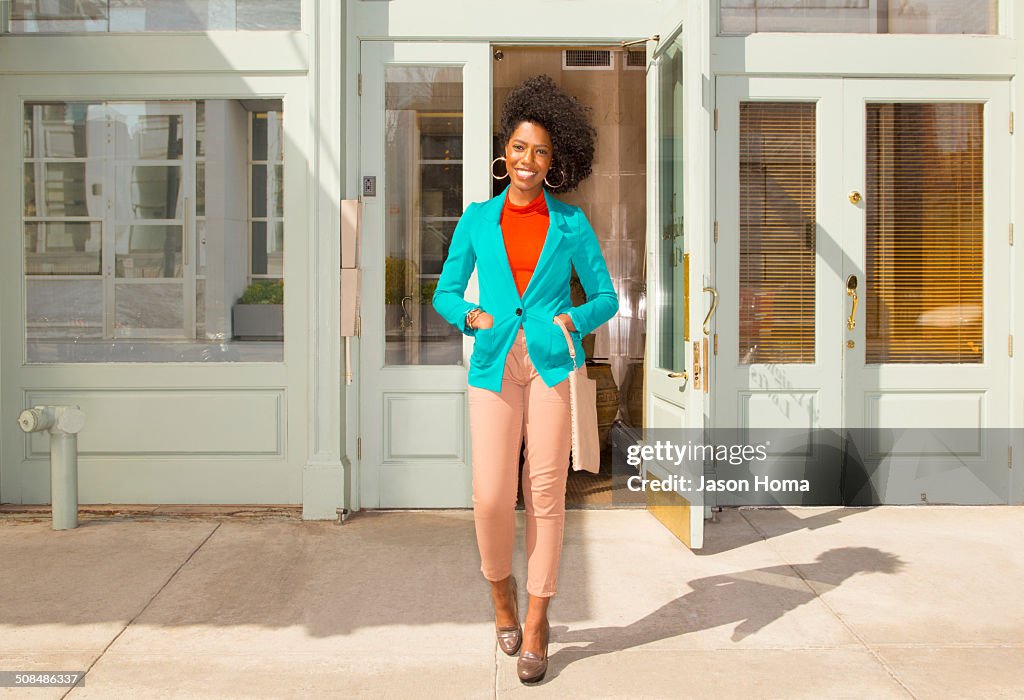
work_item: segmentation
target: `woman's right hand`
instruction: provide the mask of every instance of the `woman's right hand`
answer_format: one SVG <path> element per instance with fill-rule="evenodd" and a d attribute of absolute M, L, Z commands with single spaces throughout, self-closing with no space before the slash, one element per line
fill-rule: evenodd
<path fill-rule="evenodd" d="M 493 327 L 494 320 L 492 315 L 486 312 L 481 312 L 475 319 L 472 327 L 475 329 L 489 329 Z"/>

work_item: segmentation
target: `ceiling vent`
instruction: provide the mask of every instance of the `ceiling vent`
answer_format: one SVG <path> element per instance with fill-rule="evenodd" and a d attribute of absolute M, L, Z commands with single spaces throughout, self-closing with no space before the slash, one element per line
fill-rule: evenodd
<path fill-rule="evenodd" d="M 587 49 L 565 49 L 563 53 L 563 70 L 614 70 L 614 56 L 611 50 Z"/>
<path fill-rule="evenodd" d="M 646 48 L 642 49 L 627 49 L 624 54 L 623 67 L 624 70 L 646 70 L 647 64 L 647 55 Z"/>

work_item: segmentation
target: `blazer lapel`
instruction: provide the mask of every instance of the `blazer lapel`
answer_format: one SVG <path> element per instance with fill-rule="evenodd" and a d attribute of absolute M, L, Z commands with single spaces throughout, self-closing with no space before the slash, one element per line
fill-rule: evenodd
<path fill-rule="evenodd" d="M 489 224 L 484 238 L 495 248 L 495 254 L 503 273 L 509 291 L 515 298 L 519 298 L 518 290 L 515 283 L 503 238 L 503 233 L 500 226 L 500 219 L 509 185 L 501 194 L 493 198 L 486 204 L 486 219 Z"/>

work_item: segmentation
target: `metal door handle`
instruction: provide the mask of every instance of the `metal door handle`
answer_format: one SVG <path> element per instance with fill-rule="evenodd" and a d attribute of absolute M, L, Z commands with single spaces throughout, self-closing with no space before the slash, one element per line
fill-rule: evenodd
<path fill-rule="evenodd" d="M 703 292 L 710 292 L 713 296 L 712 305 L 703 322 L 702 329 L 705 336 L 710 335 L 709 323 L 717 308 L 719 298 L 717 291 L 714 287 L 704 287 Z"/>
<path fill-rule="evenodd" d="M 858 283 L 856 275 L 850 275 L 847 280 L 847 294 L 851 297 L 853 301 L 850 315 L 847 320 L 847 326 L 848 330 L 854 330 L 856 326 L 855 314 L 857 309 L 858 301 L 857 289 Z"/>
<path fill-rule="evenodd" d="M 667 377 L 674 379 L 682 379 L 683 381 L 679 387 L 679 391 L 684 391 L 689 382 L 689 376 L 686 370 L 678 372 L 672 372 L 668 373 Z"/>
<path fill-rule="evenodd" d="M 413 298 L 410 296 L 404 296 L 401 300 L 401 307 L 402 313 L 400 321 L 400 327 L 403 329 L 407 329 L 413 327 L 413 319 L 406 304 L 407 301 L 411 303 Z"/>

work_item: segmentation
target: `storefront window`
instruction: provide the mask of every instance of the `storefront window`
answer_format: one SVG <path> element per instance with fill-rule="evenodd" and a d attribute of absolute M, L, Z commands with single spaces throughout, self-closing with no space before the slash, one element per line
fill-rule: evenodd
<path fill-rule="evenodd" d="M 0 30 L 15 33 L 195 31 L 220 30 L 298 30 L 300 26 L 300 0 L 0 0 L 0 6 L 9 5 L 7 27 Z"/>
<path fill-rule="evenodd" d="M 720 0 L 720 34 L 744 34 L 763 32 L 856 33 L 901 34 L 974 34 L 989 35 L 998 33 L 998 0 L 860 0 Z"/>
<path fill-rule="evenodd" d="M 283 311 L 280 303 L 238 304 L 238 300 L 273 302 L 281 293 L 283 236 L 273 239 L 274 264 L 261 273 L 276 272 L 277 290 L 247 289 L 254 280 L 238 260 L 269 258 L 265 241 L 259 253 L 248 250 L 246 231 L 257 226 L 250 213 L 260 212 L 264 223 L 282 230 L 280 101 L 269 103 L 278 130 L 260 146 L 250 133 L 249 123 L 269 112 L 252 113 L 254 105 L 265 109 L 268 103 L 209 99 L 204 102 L 116 102 L 27 104 L 24 111 L 23 222 L 25 256 L 27 357 L 29 362 L 276 361 L 283 360 Z M 262 148 L 274 172 L 272 188 L 245 187 L 256 148 Z"/>

